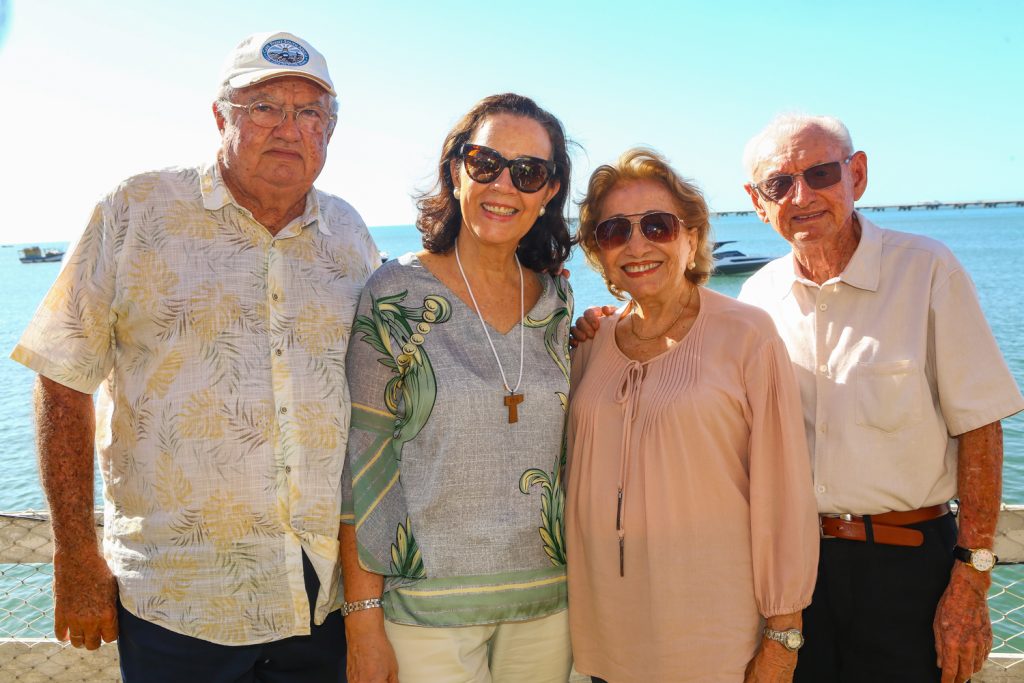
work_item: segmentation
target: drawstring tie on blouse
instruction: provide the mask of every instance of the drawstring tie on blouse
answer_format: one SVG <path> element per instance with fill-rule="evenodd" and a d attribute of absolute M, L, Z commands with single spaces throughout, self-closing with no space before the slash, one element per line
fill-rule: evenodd
<path fill-rule="evenodd" d="M 631 451 L 632 428 L 640 393 L 640 389 L 644 375 L 644 367 L 639 361 L 631 360 L 627 364 L 620 375 L 618 386 L 614 399 L 616 403 L 624 406 L 622 438 L 620 449 L 620 463 L 616 501 L 616 531 L 618 540 L 620 577 L 624 576 L 625 511 L 624 504 L 624 494 Z"/>

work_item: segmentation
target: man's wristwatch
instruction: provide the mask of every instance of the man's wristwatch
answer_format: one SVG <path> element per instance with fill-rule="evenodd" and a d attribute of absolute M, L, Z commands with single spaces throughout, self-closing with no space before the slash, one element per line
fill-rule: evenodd
<path fill-rule="evenodd" d="M 382 608 L 382 601 L 380 597 L 352 602 L 343 602 L 340 611 L 342 617 L 346 617 L 355 612 L 367 609 L 378 608 Z"/>
<path fill-rule="evenodd" d="M 782 631 L 774 630 L 765 626 L 763 633 L 766 638 L 779 642 L 789 651 L 794 652 L 800 649 L 804 643 L 804 637 L 799 629 L 793 628 Z"/>
<path fill-rule="evenodd" d="M 988 572 L 992 570 L 999 558 L 994 554 L 992 550 L 984 548 L 974 549 L 970 549 L 957 545 L 953 550 L 954 557 L 980 572 Z"/>

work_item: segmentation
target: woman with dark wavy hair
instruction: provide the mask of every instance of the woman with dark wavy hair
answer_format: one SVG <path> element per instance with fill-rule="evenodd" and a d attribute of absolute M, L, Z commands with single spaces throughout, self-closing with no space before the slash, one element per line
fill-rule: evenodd
<path fill-rule="evenodd" d="M 349 677 L 352 683 L 395 681 L 410 683 L 449 681 L 566 683 L 571 663 L 566 606 L 565 549 L 562 534 L 564 448 L 563 433 L 568 391 L 568 327 L 573 304 L 566 279 L 550 275 L 567 259 L 571 242 L 564 213 L 571 170 L 560 121 L 525 97 L 507 93 L 483 99 L 459 121 L 443 142 L 436 187 L 418 199 L 424 250 L 387 263 L 371 277 L 363 292 L 346 361 L 353 411 L 343 483 L 342 552 Z"/>
<path fill-rule="evenodd" d="M 423 235 L 423 246 L 426 251 L 436 254 L 451 253 L 462 226 L 463 215 L 456 182 L 457 175 L 456 166 L 461 160 L 462 149 L 486 118 L 497 115 L 526 118 L 535 122 L 546 131 L 551 144 L 553 172 L 548 182 L 554 193 L 517 247 L 517 254 L 524 265 L 539 272 L 558 266 L 568 258 L 571 242 L 565 212 L 569 189 L 571 166 L 565 134 L 561 123 L 552 115 L 539 107 L 529 98 L 513 94 L 502 94 L 485 98 L 462 117 L 445 139 L 438 165 L 438 181 L 433 191 L 421 197 L 417 203 L 420 213 L 416 225 Z"/>

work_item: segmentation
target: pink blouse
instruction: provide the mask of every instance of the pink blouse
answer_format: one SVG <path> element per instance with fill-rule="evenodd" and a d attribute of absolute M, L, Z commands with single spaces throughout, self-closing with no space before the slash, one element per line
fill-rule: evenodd
<path fill-rule="evenodd" d="M 614 332 L 620 314 L 605 319 L 595 339 L 576 350 L 572 363 L 566 527 L 570 623 L 577 670 L 615 682 L 742 682 L 745 667 L 761 643 L 762 617 L 799 611 L 811 602 L 818 554 L 817 518 L 799 395 L 794 373 L 784 346 L 766 312 L 701 287 L 701 310 L 688 334 L 679 344 L 644 364 L 627 358 L 617 347 Z"/>

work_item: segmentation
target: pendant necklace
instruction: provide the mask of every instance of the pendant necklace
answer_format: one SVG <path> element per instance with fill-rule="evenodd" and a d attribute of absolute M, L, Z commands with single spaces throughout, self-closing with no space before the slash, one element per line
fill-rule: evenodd
<path fill-rule="evenodd" d="M 525 339 L 524 308 L 524 289 L 523 270 L 517 254 L 513 254 L 518 268 L 520 283 L 520 325 L 521 331 L 519 376 L 515 387 L 510 387 L 500 360 L 464 270 L 461 262 L 457 241 L 455 247 L 456 261 L 461 275 L 480 322 L 483 331 L 487 339 L 499 369 L 504 387 L 508 394 L 502 400 L 508 411 L 508 423 L 515 423 L 519 420 L 517 406 L 524 401 L 524 395 L 518 392 L 523 376 Z"/>

